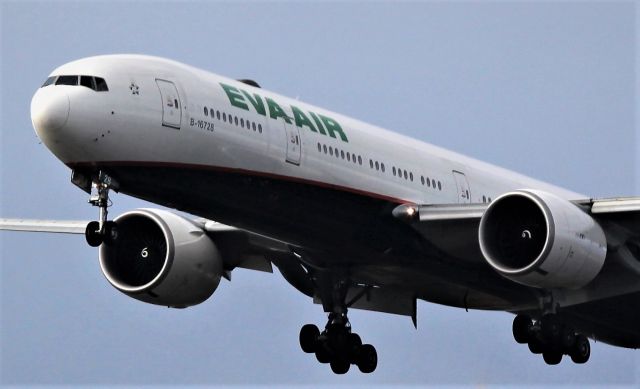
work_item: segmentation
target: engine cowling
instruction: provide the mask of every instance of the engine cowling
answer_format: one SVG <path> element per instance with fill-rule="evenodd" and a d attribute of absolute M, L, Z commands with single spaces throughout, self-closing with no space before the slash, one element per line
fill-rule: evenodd
<path fill-rule="evenodd" d="M 480 248 L 487 262 L 501 275 L 513 281 L 526 285 L 539 288 L 564 288 L 577 289 L 591 282 L 600 271 L 605 261 L 607 246 L 604 232 L 592 217 L 570 202 L 550 193 L 533 190 L 522 190 L 504 194 L 492 202 L 485 212 L 480 222 L 479 235 Z"/>
<path fill-rule="evenodd" d="M 178 308 L 183 308 L 201 303 L 212 295 L 218 286 L 223 272 L 223 261 L 215 244 L 202 229 L 189 220 L 170 212 L 156 209 L 139 209 L 122 214 L 115 219 L 118 233 L 116 238 L 113 242 L 102 244 L 100 248 L 100 265 L 103 273 L 109 282 L 117 289 L 131 297 L 149 303 Z"/>

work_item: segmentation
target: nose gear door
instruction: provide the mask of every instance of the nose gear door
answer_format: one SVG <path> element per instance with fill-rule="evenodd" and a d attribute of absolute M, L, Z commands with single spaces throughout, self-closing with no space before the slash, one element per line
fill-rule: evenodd
<path fill-rule="evenodd" d="M 174 83 L 166 80 L 156 79 L 157 84 L 161 95 L 162 103 L 162 125 L 180 130 L 181 122 L 181 101 L 176 87 Z"/>

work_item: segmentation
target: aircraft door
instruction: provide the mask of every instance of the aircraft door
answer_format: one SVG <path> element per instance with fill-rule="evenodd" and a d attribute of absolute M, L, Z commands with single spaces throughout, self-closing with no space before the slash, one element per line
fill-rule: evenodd
<path fill-rule="evenodd" d="M 181 101 L 176 87 L 174 83 L 166 80 L 156 79 L 157 84 L 161 95 L 162 103 L 162 125 L 165 126 L 180 129 L 181 123 Z"/>
<path fill-rule="evenodd" d="M 285 130 L 286 142 L 286 162 L 288 162 L 295 165 L 299 165 L 301 160 L 301 141 L 299 128 L 293 124 L 290 124 L 283 120 Z"/>
<path fill-rule="evenodd" d="M 458 203 L 471 203 L 470 188 L 468 182 L 464 173 L 457 171 L 453 171 L 453 175 L 456 183 L 458 195 Z"/>

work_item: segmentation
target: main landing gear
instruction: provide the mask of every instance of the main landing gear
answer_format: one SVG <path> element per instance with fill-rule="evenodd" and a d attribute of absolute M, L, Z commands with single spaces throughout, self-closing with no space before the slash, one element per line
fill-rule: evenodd
<path fill-rule="evenodd" d="M 348 372 L 352 364 L 357 365 L 362 373 L 372 373 L 377 367 L 377 351 L 371 344 L 362 344 L 360 336 L 351 331 L 351 327 L 346 315 L 331 313 L 327 324 L 322 332 L 314 324 L 308 324 L 302 327 L 299 338 L 302 350 L 307 353 L 314 353 L 318 361 L 325 364 L 329 363 L 333 372 L 337 374 L 344 374 Z"/>
<path fill-rule="evenodd" d="M 542 316 L 541 320 L 533 321 L 528 315 L 518 314 L 513 321 L 513 335 L 515 340 L 521 344 L 527 344 L 531 352 L 535 354 L 542 354 L 544 361 L 550 365 L 555 365 L 561 362 L 563 355 L 569 355 L 574 363 L 583 364 L 587 362 L 590 356 L 590 344 L 588 338 L 581 334 L 577 334 L 574 329 L 563 323 L 556 314 L 549 314 Z"/>
<path fill-rule="evenodd" d="M 321 333 L 316 325 L 308 324 L 302 327 L 299 337 L 300 345 L 304 352 L 315 354 L 318 361 L 324 364 L 329 364 L 333 372 L 337 374 L 347 374 L 352 364 L 357 366 L 362 373 L 371 373 L 377 368 L 377 351 L 371 344 L 363 344 L 360 336 L 353 332 L 347 316 L 347 309 L 365 295 L 366 288 L 353 297 L 351 301 L 346 301 L 348 291 L 352 283 L 346 269 L 332 269 L 328 271 L 315 271 L 313 278 L 325 312 L 329 313 L 326 327 Z"/>
<path fill-rule="evenodd" d="M 116 185 L 112 178 L 100 171 L 97 178 L 93 183 L 92 188 L 95 192 L 90 195 L 89 202 L 90 204 L 99 208 L 99 220 L 88 223 L 85 232 L 85 237 L 88 244 L 92 247 L 97 247 L 104 243 L 108 244 L 117 239 L 118 231 L 115 221 L 107 221 L 108 209 L 110 205 L 109 194 L 109 190 Z"/>

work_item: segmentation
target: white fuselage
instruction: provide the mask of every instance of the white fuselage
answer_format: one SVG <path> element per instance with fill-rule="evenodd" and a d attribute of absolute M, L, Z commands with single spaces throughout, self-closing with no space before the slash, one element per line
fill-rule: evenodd
<path fill-rule="evenodd" d="M 165 59 L 135 55 L 113 55 L 87 58 L 66 64 L 54 70 L 51 75 L 89 75 L 104 78 L 109 88 L 108 92 L 99 92 L 83 86 L 57 85 L 40 88 L 32 100 L 32 117 L 39 136 L 57 157 L 70 166 L 82 164 L 137 162 L 141 163 L 225 168 L 314 184 L 401 203 L 433 204 L 466 202 L 483 203 L 507 191 L 522 188 L 542 189 L 570 200 L 581 199 L 585 197 L 471 158 L 240 82 Z M 51 111 L 66 109 L 58 102 L 66 97 L 68 116 L 64 123 L 37 123 L 39 117 L 56 117 Z M 341 131 L 334 131 L 336 123 Z"/>

